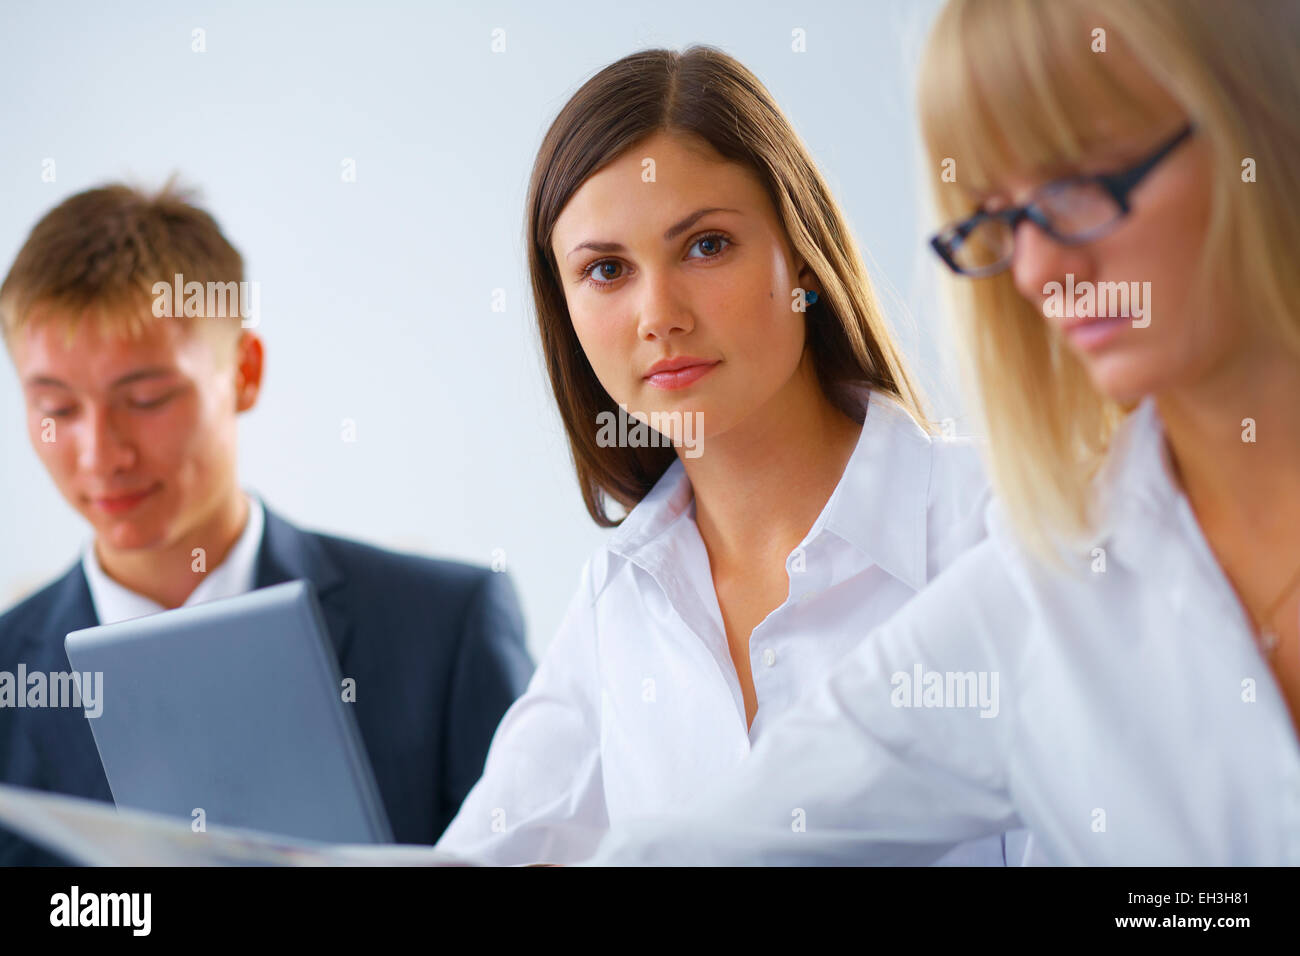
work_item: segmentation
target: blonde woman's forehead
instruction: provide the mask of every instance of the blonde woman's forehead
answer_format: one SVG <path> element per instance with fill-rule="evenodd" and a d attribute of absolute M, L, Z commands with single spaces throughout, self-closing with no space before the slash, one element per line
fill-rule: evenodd
<path fill-rule="evenodd" d="M 973 204 L 992 210 L 1004 205 L 1021 203 L 1045 183 L 1075 175 L 1088 175 L 1117 172 L 1140 160 L 1176 131 L 1180 122 L 1178 116 L 1171 116 L 1166 123 L 1133 131 L 1117 132 L 1111 136 L 1096 139 L 1068 158 L 1058 155 L 1046 159 L 1035 166 L 1018 165 L 1005 170 L 989 170 L 987 183 L 969 186 L 966 191 Z"/>
<path fill-rule="evenodd" d="M 980 7 L 974 21 L 950 22 L 932 37 L 921 83 L 921 109 L 925 136 L 931 156 L 947 161 L 968 195 L 1010 191 L 1075 171 L 1103 171 L 1108 164 L 1123 161 L 1148 138 L 1178 127 L 1187 119 L 1184 108 L 1156 77 L 1151 58 L 1132 48 L 1124 34 L 1111 29 L 1106 50 L 1094 52 L 1088 30 L 1081 29 L 1080 9 L 1068 4 L 1003 23 L 992 16 L 993 8 Z"/>

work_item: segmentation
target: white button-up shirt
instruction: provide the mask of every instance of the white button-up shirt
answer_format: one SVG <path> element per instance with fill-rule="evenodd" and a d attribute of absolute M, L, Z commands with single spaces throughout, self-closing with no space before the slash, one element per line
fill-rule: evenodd
<path fill-rule="evenodd" d="M 931 439 L 894 400 L 873 392 L 858 443 L 834 492 L 802 543 L 788 558 L 789 597 L 753 630 L 748 643 L 758 710 L 748 729 L 741 687 L 731 655 L 706 553 L 695 522 L 694 492 L 678 460 L 587 563 L 565 619 L 524 695 L 506 713 L 494 737 L 483 774 L 437 846 L 465 857 L 494 863 L 573 862 L 588 857 L 609 826 L 678 807 L 742 761 L 782 718 L 800 694 L 962 552 L 982 538 L 986 487 L 976 450 L 969 442 Z M 1004 863 L 1003 840 L 997 837 L 956 849 L 946 863 Z M 828 755 L 831 741 L 811 740 L 808 747 Z M 1011 851 L 1017 863 L 1021 845 L 1014 842 Z"/>
<path fill-rule="evenodd" d="M 243 531 L 219 566 L 210 570 L 182 604 L 189 606 L 245 593 L 253 589 L 257 558 L 260 548 L 264 525 L 263 505 L 255 495 L 247 494 L 249 510 Z M 83 549 L 82 566 L 99 623 L 105 625 L 157 613 L 165 610 L 162 605 L 125 587 L 107 575 L 98 561 L 92 539 Z"/>
<path fill-rule="evenodd" d="M 926 862 L 947 843 L 1026 824 L 1032 833 L 1030 861 L 1064 864 L 1300 864 L 1300 747 L 1283 697 L 1240 606 L 1173 477 L 1155 404 L 1147 400 L 1125 422 L 1099 480 L 1104 519 L 1096 548 L 1057 571 L 1020 549 L 997 502 L 990 509 L 990 538 L 967 553 L 912 604 L 854 650 L 806 700 L 764 736 L 749 759 L 703 800 L 683 801 L 671 817 L 615 828 L 593 863 L 773 863 Z M 998 688 L 996 714 L 986 717 L 947 691 L 950 676 L 970 675 Z M 796 808 L 806 824 L 800 833 L 789 825 Z"/>

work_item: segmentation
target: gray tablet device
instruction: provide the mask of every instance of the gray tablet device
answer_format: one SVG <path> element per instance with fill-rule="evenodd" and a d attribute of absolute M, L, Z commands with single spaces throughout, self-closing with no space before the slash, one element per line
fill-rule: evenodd
<path fill-rule="evenodd" d="M 359 843 L 392 842 L 392 835 L 350 704 L 344 701 L 337 662 L 312 587 L 296 580 L 231 598 L 69 633 L 64 644 L 74 672 L 102 672 L 102 713 L 88 719 L 116 804 L 195 820 L 199 809 L 208 822 L 321 841 Z"/>

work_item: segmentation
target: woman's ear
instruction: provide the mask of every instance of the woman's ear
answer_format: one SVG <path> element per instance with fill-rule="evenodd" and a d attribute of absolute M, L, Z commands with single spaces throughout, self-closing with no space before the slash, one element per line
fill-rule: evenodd
<path fill-rule="evenodd" d="M 819 297 L 823 292 L 821 284 L 810 266 L 800 257 L 796 257 L 796 267 L 797 285 L 806 291 L 816 292 Z"/>

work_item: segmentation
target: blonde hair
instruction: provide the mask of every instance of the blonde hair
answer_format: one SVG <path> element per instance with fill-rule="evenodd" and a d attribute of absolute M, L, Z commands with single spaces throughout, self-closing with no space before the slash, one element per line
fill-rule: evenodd
<path fill-rule="evenodd" d="M 1230 282 L 1243 309 L 1272 323 L 1283 339 L 1300 354 L 1300 274 L 1292 260 L 1300 242 L 1300 10 L 1295 2 L 1226 3 L 1210 0 L 949 0 L 931 32 L 921 71 L 919 94 L 922 130 L 932 170 L 955 157 L 963 186 L 976 190 L 993 188 L 998 174 L 1073 164 L 1099 143 L 1167 120 L 1171 100 L 1209 143 L 1214 172 L 1210 220 L 1201 263 L 1187 263 L 1188 274 L 1207 284 Z M 1094 529 L 1092 483 L 1127 409 L 1097 393 L 1078 359 L 1048 329 L 1040 310 L 1017 293 L 1011 273 L 951 282 L 964 370 L 976 388 L 976 413 L 990 442 L 992 480 L 1023 540 L 1040 555 L 1052 558 L 1062 540 L 1080 542 Z M 970 193 L 935 177 L 934 198 L 944 222 L 972 213 Z M 1241 186 L 1243 160 L 1255 159 L 1259 182 Z M 1105 53 L 1092 49 L 1104 36 Z"/>
<path fill-rule="evenodd" d="M 239 283 L 245 277 L 241 255 L 222 233 L 213 217 L 194 203 L 195 193 L 170 181 L 152 193 L 117 182 L 72 195 L 43 216 L 24 243 L 0 289 L 0 329 L 8 345 L 19 330 L 45 313 L 59 315 L 69 339 L 83 320 L 103 331 L 138 337 L 149 322 L 158 321 L 152 310 L 154 282 L 172 283 L 176 273 L 197 282 Z M 206 328 L 220 327 L 222 336 L 240 331 L 238 316 L 228 321 L 216 319 L 201 323 Z"/>

